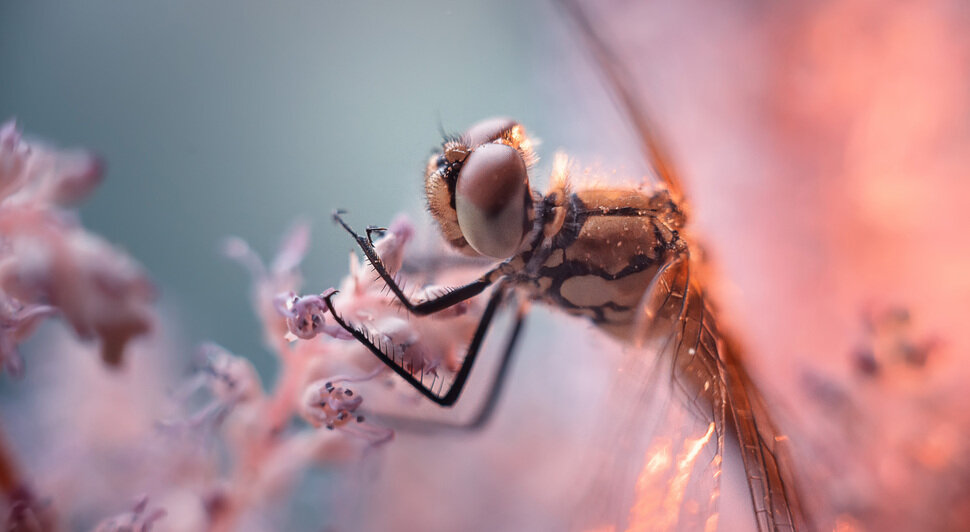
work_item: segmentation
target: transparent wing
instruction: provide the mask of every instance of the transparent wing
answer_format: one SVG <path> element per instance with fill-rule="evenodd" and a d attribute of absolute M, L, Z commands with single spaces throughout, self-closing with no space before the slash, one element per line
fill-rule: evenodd
<path fill-rule="evenodd" d="M 638 99 L 629 73 L 602 36 L 597 30 L 579 0 L 558 0 L 564 9 L 575 23 L 580 35 L 601 71 L 617 103 L 633 127 L 640 140 L 639 145 L 641 151 L 658 179 L 671 193 L 674 200 L 679 202 L 682 198 L 682 182 L 669 158 L 667 150 L 663 147 L 655 125 L 642 102 Z"/>
<path fill-rule="evenodd" d="M 600 469 L 600 490 L 614 501 L 602 504 L 614 522 L 625 522 L 633 530 L 712 530 L 717 528 L 719 487 L 726 435 L 730 426 L 738 442 L 759 530 L 794 529 L 799 512 L 787 473 L 781 449 L 760 396 L 737 355 L 717 331 L 714 316 L 698 280 L 690 278 L 690 261 L 685 257 L 669 265 L 659 276 L 645 300 L 640 350 L 630 350 L 607 408 L 621 412 L 610 432 L 614 441 L 622 441 L 625 449 L 611 458 L 612 465 Z M 677 200 L 683 200 L 682 183 L 659 140 L 656 129 L 636 91 L 629 72 L 604 37 L 607 33 L 613 42 L 623 42 L 624 36 L 601 31 L 579 0 L 560 0 L 600 69 L 610 90 L 638 136 L 641 150 L 659 180 Z M 596 12 L 626 19 L 625 28 L 635 27 L 635 8 L 615 3 L 595 4 Z M 638 474 L 633 478 L 635 460 L 641 460 Z M 642 457 L 636 456 L 636 449 L 647 449 Z M 635 486 L 631 496 L 629 486 Z"/>
<path fill-rule="evenodd" d="M 720 519 L 718 507 L 726 438 L 737 437 L 758 530 L 795 530 L 797 508 L 791 508 L 792 498 L 777 457 L 780 451 L 758 393 L 717 329 L 714 315 L 698 283 L 690 279 L 689 261 L 686 256 L 669 264 L 659 275 L 645 299 L 640 341 L 641 347 L 628 349 L 608 400 L 591 484 L 584 497 L 590 508 L 589 521 L 592 526 L 631 530 L 716 530 Z"/>
<path fill-rule="evenodd" d="M 718 452 L 723 454 L 725 430 L 731 425 L 737 440 L 758 528 L 764 530 L 794 530 L 799 510 L 787 470 L 779 460 L 787 460 L 787 455 L 770 420 L 761 395 L 745 371 L 737 349 L 718 331 L 715 316 L 698 280 L 690 278 L 690 258 L 680 257 L 662 271 L 644 300 L 640 343 L 649 343 L 654 338 L 663 338 L 664 349 L 659 356 L 671 358 L 672 380 L 675 393 L 684 398 L 687 409 L 700 420 L 712 423 L 719 438 Z M 710 509 L 713 516 L 718 490 L 715 482 Z M 710 467 L 710 473 L 717 477 L 720 471 Z"/>
<path fill-rule="evenodd" d="M 732 346 L 726 344 L 722 354 L 726 375 L 726 393 L 729 410 L 735 427 L 757 524 L 760 530 L 794 530 L 805 525 L 793 480 L 790 476 L 790 456 L 785 439 L 781 438 L 771 422 L 761 396 L 745 370 Z"/>
<path fill-rule="evenodd" d="M 591 525 L 631 530 L 715 530 L 718 518 L 717 505 L 726 427 L 724 371 L 718 356 L 720 341 L 710 313 L 698 291 L 690 288 L 688 262 L 685 258 L 672 263 L 659 274 L 644 302 L 643 334 L 639 346 L 626 348 L 620 370 L 608 398 L 601 443 L 597 445 L 598 464 L 593 466 L 596 474 L 587 498 L 591 501 Z"/>

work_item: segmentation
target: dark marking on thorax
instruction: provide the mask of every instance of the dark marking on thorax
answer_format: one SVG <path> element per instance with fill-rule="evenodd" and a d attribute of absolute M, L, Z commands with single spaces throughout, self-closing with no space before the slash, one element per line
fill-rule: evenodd
<path fill-rule="evenodd" d="M 544 197 L 536 206 L 536 240 L 521 256 L 525 267 L 509 276 L 522 287 L 532 298 L 560 308 L 572 314 L 587 316 L 598 324 L 624 324 L 632 321 L 638 304 L 660 266 L 685 246 L 678 232 L 682 224 L 682 215 L 664 191 L 651 195 L 618 189 L 611 190 L 577 191 L 560 203 L 566 210 L 560 229 L 550 237 L 542 237 L 544 226 L 551 222 L 557 198 Z M 621 202 L 636 203 L 627 206 Z"/>

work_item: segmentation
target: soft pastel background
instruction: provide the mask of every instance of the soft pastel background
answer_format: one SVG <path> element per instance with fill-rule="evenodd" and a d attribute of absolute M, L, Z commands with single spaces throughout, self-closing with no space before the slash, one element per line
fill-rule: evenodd
<path fill-rule="evenodd" d="M 272 371 L 259 343 L 243 286 L 245 274 L 216 253 L 217 243 L 228 234 L 241 235 L 265 253 L 275 248 L 278 235 L 298 215 L 313 221 L 315 238 L 306 265 L 310 288 L 324 289 L 345 273 L 350 242 L 332 226 L 328 216 L 335 207 L 346 208 L 358 225 L 387 223 L 397 211 L 421 212 L 422 169 L 430 150 L 440 142 L 439 125 L 453 133 L 484 117 L 500 114 L 516 117 L 542 138 L 550 151 L 576 137 L 583 102 L 568 101 L 561 84 L 573 82 L 556 67 L 573 48 L 560 17 L 549 3 L 468 3 L 292 2 L 283 5 L 246 1 L 226 3 L 170 2 L 124 3 L 4 2 L 0 7 L 0 117 L 14 116 L 27 132 L 68 146 L 83 145 L 100 153 L 108 163 L 107 182 L 81 212 L 87 225 L 138 256 L 162 287 L 162 304 L 178 313 L 188 339 L 218 338 L 231 349 L 252 354 L 261 369 Z"/>
<path fill-rule="evenodd" d="M 699 233 L 717 264 L 722 315 L 749 348 L 749 363 L 784 431 L 790 433 L 818 522 L 847 529 L 946 528 L 965 522 L 968 443 L 966 337 L 960 330 L 970 307 L 970 253 L 966 244 L 969 99 L 968 7 L 958 0 L 918 4 L 856 0 L 786 8 L 751 2 L 727 7 L 711 2 L 596 4 L 595 24 L 603 24 L 651 105 L 687 182 Z M 308 216 L 316 231 L 305 267 L 307 291 L 323 290 L 345 274 L 349 241 L 328 222 L 331 209 L 345 207 L 356 226 L 386 222 L 401 209 L 420 215 L 421 168 L 442 127 L 453 132 L 486 115 L 513 115 L 542 139 L 546 164 L 559 147 L 627 177 L 640 175 L 635 147 L 583 54 L 574 32 L 552 3 L 416 4 L 228 2 L 220 5 L 185 2 L 4 3 L 0 7 L 0 118 L 16 116 L 28 134 L 100 151 L 110 165 L 106 182 L 81 212 L 88 227 L 127 248 L 151 272 L 161 289 L 161 304 L 180 331 L 174 353 L 209 338 L 253 359 L 265 377 L 276 371 L 248 303 L 245 273 L 215 252 L 223 235 L 240 234 L 267 255 L 293 217 Z M 590 380 L 569 365 L 590 352 L 587 344 L 559 339 L 573 350 L 534 349 L 567 330 L 582 330 L 541 313 L 510 386 L 511 401 L 483 440 L 425 440 L 402 435 L 382 463 L 389 482 L 369 488 L 383 510 L 356 509 L 375 527 L 408 517 L 417 529 L 467 522 L 526 524 L 544 501 L 554 513 L 557 501 L 542 497 L 558 457 L 537 445 L 569 429 L 571 411 L 532 416 L 547 401 L 576 400 L 569 387 Z M 871 343 L 860 317 L 869 306 L 903 305 L 912 311 L 913 325 L 902 338 L 940 340 L 926 368 L 907 368 L 886 357 L 879 377 L 859 376 L 852 353 Z M 451 476 L 476 483 L 444 512 L 432 505 L 455 493 Z M 49 353 L 27 353 L 29 369 Z"/>
<path fill-rule="evenodd" d="M 261 327 L 250 305 L 248 275 L 217 251 L 225 235 L 240 235 L 265 257 L 273 254 L 285 229 L 300 216 L 311 221 L 314 236 L 304 265 L 305 291 L 321 291 L 345 277 L 351 241 L 329 221 L 333 208 L 345 208 L 356 226 L 386 223 L 403 210 L 423 224 L 422 178 L 426 158 L 441 139 L 439 128 L 457 133 L 475 121 L 498 114 L 515 117 L 543 142 L 538 184 L 542 186 L 555 150 L 563 148 L 609 167 L 640 164 L 628 132 L 603 126 L 617 119 L 591 65 L 581 61 L 581 47 L 563 15 L 549 2 L 454 3 L 294 2 L 285 5 L 248 1 L 218 3 L 177 2 L 65 4 L 46 2 L 0 3 L 0 117 L 15 117 L 25 134 L 61 145 L 91 148 L 107 162 L 106 180 L 80 211 L 85 225 L 136 256 L 157 284 L 168 340 L 130 359 L 135 384 L 124 387 L 90 367 L 63 366 L 64 344 L 51 344 L 58 328 L 47 326 L 25 348 L 27 379 L 0 383 L 7 399 L 7 433 L 30 470 L 58 470 L 59 465 L 43 462 L 51 446 L 32 449 L 33 438 L 63 438 L 72 460 L 87 460 L 88 451 L 70 443 L 102 438 L 100 426 L 113 404 L 125 404 L 131 412 L 158 411 L 146 403 L 167 393 L 164 382 L 189 371 L 197 343 L 210 339 L 253 361 L 268 385 L 280 367 L 261 340 Z M 494 438 L 483 439 L 398 437 L 452 461 L 409 498 L 394 497 L 376 511 L 367 503 L 336 511 L 330 505 L 338 486 L 326 476 L 310 478 L 276 522 L 312 531 L 335 520 L 388 519 L 431 496 L 440 497 L 461 485 L 471 494 L 437 519 L 485 522 L 500 509 L 513 524 L 547 512 L 514 492 L 482 500 L 476 495 L 507 482 L 505 474 L 486 477 L 478 467 L 494 469 L 496 462 L 544 454 L 548 471 L 567 459 L 536 446 L 565 431 L 580 431 L 567 410 L 556 417 L 539 416 L 541 422 L 496 446 Z M 556 330 L 539 310 L 525 340 L 524 354 L 509 389 L 522 406 L 510 405 L 493 435 L 520 428 L 536 402 L 555 403 L 576 398 L 574 386 L 590 379 L 570 372 L 571 364 L 591 355 L 574 340 L 566 357 L 545 349 Z M 120 484 L 110 463 L 92 462 L 83 473 L 96 489 L 64 509 L 66 526 L 91 525 L 108 512 L 125 510 L 139 493 L 125 493 L 110 501 L 96 500 Z M 12 400 L 58 383 L 82 382 L 68 375 L 84 375 L 104 393 L 75 388 L 49 398 L 55 403 L 84 401 L 84 412 L 50 412 L 48 404 Z M 549 479 L 538 473 L 520 489 L 531 494 Z M 171 508 L 161 527 L 178 526 L 177 508 Z M 435 515 L 411 512 L 420 526 Z M 71 440 L 67 433 L 81 426 L 85 434 Z M 382 464 L 422 462 L 391 457 Z M 397 490 L 393 470 L 385 489 Z M 368 500 L 350 493 L 339 500 Z M 534 446 L 522 455 L 520 442 Z M 152 383 L 152 372 L 166 376 Z M 487 485 L 468 484 L 475 477 Z"/>

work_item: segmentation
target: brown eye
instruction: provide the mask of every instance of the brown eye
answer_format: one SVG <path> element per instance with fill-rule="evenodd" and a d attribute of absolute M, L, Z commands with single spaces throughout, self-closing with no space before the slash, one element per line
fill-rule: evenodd
<path fill-rule="evenodd" d="M 498 258 L 506 258 L 512 256 L 520 245 L 526 230 L 525 224 L 527 215 L 526 198 L 528 186 L 527 167 L 516 149 L 503 144 L 485 144 L 474 150 L 467 158 L 459 174 L 455 194 L 458 223 L 462 234 L 470 246 L 483 255 Z"/>
<path fill-rule="evenodd" d="M 461 137 L 462 144 L 471 148 L 475 148 L 483 144 L 491 142 L 497 139 L 516 125 L 515 121 L 508 118 L 499 117 L 484 120 L 477 123 L 470 127 Z"/>

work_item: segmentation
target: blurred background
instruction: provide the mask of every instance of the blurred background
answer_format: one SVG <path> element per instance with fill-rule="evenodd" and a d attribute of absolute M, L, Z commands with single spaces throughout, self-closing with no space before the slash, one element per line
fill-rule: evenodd
<path fill-rule="evenodd" d="M 429 154 L 441 143 L 441 131 L 457 134 L 476 121 L 495 115 L 514 117 L 542 142 L 535 183 L 543 188 L 554 151 L 568 147 L 572 154 L 641 176 L 643 168 L 630 131 L 606 125 L 622 123 L 566 18 L 552 2 L 296 2 L 277 4 L 246 2 L 95 2 L 67 5 L 54 2 L 1 3 L 0 13 L 0 119 L 15 118 L 27 136 L 65 147 L 83 147 L 97 152 L 108 166 L 105 181 L 80 210 L 85 226 L 126 250 L 144 266 L 159 288 L 159 305 L 165 316 L 163 347 L 135 354 L 133 379 L 142 387 L 134 411 L 169 390 L 144 373 L 188 375 L 198 343 L 211 340 L 254 362 L 266 387 L 272 386 L 280 365 L 263 342 L 261 325 L 251 306 L 249 273 L 220 254 L 220 244 L 229 234 L 242 237 L 267 260 L 275 254 L 284 231 L 299 219 L 309 220 L 314 234 L 304 266 L 304 292 L 319 292 L 340 282 L 347 272 L 351 240 L 330 221 L 331 211 L 342 207 L 355 227 L 386 223 L 403 211 L 422 227 L 422 239 L 433 239 L 424 210 L 423 173 Z M 64 434 L 65 426 L 86 425 L 77 441 L 102 441 L 103 404 L 81 388 L 53 402 L 84 401 L 86 414 L 55 411 L 43 397 L 53 382 L 101 382 L 110 405 L 135 400 L 92 369 L 73 370 L 51 346 L 59 327 L 46 326 L 23 348 L 27 367 L 25 381 L 2 381 L 7 432 L 26 467 L 52 477 L 49 457 L 92 456 L 89 449 L 35 442 Z M 394 456 L 380 463 L 418 464 L 448 458 L 438 466 L 460 478 L 486 479 L 481 469 L 461 469 L 473 463 L 489 468 L 488 452 L 519 460 L 520 442 L 539 442 L 556 435 L 547 426 L 577 432 L 566 411 L 509 440 L 503 436 L 536 401 L 556 402 L 588 378 L 549 367 L 551 352 L 527 358 L 509 393 L 528 406 L 508 410 L 492 438 L 476 440 L 474 451 L 466 438 L 430 440 L 405 435 L 407 463 Z M 328 473 L 308 475 L 275 523 L 296 530 L 316 530 L 337 520 L 378 529 L 424 495 L 441 498 L 455 492 L 457 480 L 444 475 L 403 502 L 383 504 L 384 513 L 362 503 L 343 511 L 331 508 L 332 501 L 371 500 L 364 493 L 333 495 L 346 488 Z M 121 437 L 106 444 L 84 471 L 95 476 L 68 480 L 57 490 L 66 527 L 83 527 L 127 506 L 136 492 L 103 497 L 123 484 L 125 454 L 111 450 Z M 513 520 L 533 519 L 535 504 L 506 497 L 464 498 L 465 510 L 446 512 L 443 518 L 468 522 L 505 508 Z M 542 309 L 530 320 L 539 325 L 526 334 L 524 353 L 549 344 L 557 328 Z M 401 473 L 390 472 L 384 489 L 397 490 Z M 179 511 L 171 509 L 163 530 L 177 525 Z M 586 349 L 576 349 L 567 360 L 588 356 Z M 418 460 L 413 443 L 429 451 Z M 74 502 L 63 507 L 65 489 Z M 462 484 L 477 493 L 490 489 Z"/>
<path fill-rule="evenodd" d="M 84 146 L 96 151 L 108 162 L 107 180 L 81 212 L 87 226 L 123 247 L 145 265 L 161 288 L 161 304 L 176 314 L 189 342 L 213 338 L 235 351 L 252 357 L 261 371 L 271 375 L 274 368 L 262 346 L 248 298 L 245 272 L 219 255 L 217 247 L 226 235 L 240 235 L 265 257 L 275 252 L 281 233 L 298 217 L 310 219 L 315 234 L 306 264 L 307 290 L 322 291 L 345 275 L 351 240 L 336 231 L 329 217 L 334 208 L 345 208 L 356 225 L 385 224 L 398 212 L 407 211 L 420 221 L 423 214 L 423 169 L 431 150 L 440 144 L 440 128 L 455 134 L 481 118 L 497 115 L 514 116 L 544 141 L 545 155 L 583 136 L 581 111 L 590 105 L 568 96 L 576 92 L 563 68 L 574 49 L 562 17 L 549 2 L 454 3 L 294 2 L 284 6 L 246 1 L 229 3 L 155 2 L 132 4 L 104 2 L 64 5 L 53 2 L 5 3 L 0 7 L 0 117 L 14 117 L 28 134 L 66 146 Z"/>
<path fill-rule="evenodd" d="M 638 94 L 649 106 L 686 181 L 695 229 L 711 262 L 711 284 L 726 323 L 746 347 L 746 359 L 784 433 L 791 435 L 808 505 L 826 529 L 958 529 L 966 520 L 970 456 L 966 354 L 970 341 L 961 331 L 970 307 L 970 249 L 967 244 L 970 186 L 970 10 L 965 2 L 828 1 L 802 6 L 690 1 L 669 5 L 653 2 L 587 2 L 591 17 L 632 72 Z M 187 361 L 193 345 L 209 338 L 254 361 L 266 383 L 276 370 L 249 304 L 247 274 L 217 253 L 221 238 L 236 234 L 270 257 L 284 229 L 300 216 L 311 220 L 315 236 L 305 266 L 305 291 L 322 291 L 346 275 L 350 241 L 329 222 L 333 208 L 346 208 L 353 225 L 384 224 L 401 210 L 423 220 L 422 170 L 443 129 L 455 133 L 484 116 L 511 115 L 542 140 L 537 180 L 541 188 L 555 149 L 566 150 L 610 179 L 636 178 L 645 172 L 630 128 L 613 105 L 573 28 L 553 2 L 286 3 L 106 2 L 0 4 L 0 118 L 16 117 L 26 133 L 63 145 L 91 147 L 108 161 L 107 180 L 81 211 L 85 225 L 123 247 L 144 264 L 160 287 L 162 307 L 174 320 Z M 387 505 L 367 516 L 373 529 L 410 518 L 414 529 L 442 529 L 475 515 L 511 526 L 527 522 L 538 503 L 556 512 L 554 499 L 514 499 L 520 492 L 543 493 L 542 478 L 507 486 L 481 471 L 532 472 L 545 450 L 506 436 L 525 426 L 551 440 L 572 420 L 569 409 L 522 419 L 565 397 L 590 378 L 556 356 L 595 356 L 596 350 L 575 339 L 590 329 L 540 311 L 510 385 L 513 408 L 500 409 L 495 426 L 480 440 L 395 441 L 383 463 L 389 483 L 361 493 L 393 498 L 400 485 L 408 485 L 411 505 Z M 445 478 L 416 487 L 407 460 L 482 481 L 474 492 L 488 494 L 433 517 L 413 510 L 425 500 L 446 500 L 454 485 Z M 905 308 L 913 319 L 900 331 L 866 326 L 867 311 L 888 306 Z M 884 347 L 925 345 L 929 338 L 936 346 L 924 365 L 910 367 Z M 880 371 L 863 375 L 855 355 L 868 352 Z M 28 374 L 40 355 L 27 354 Z M 550 337 L 570 350 L 549 349 Z"/>

